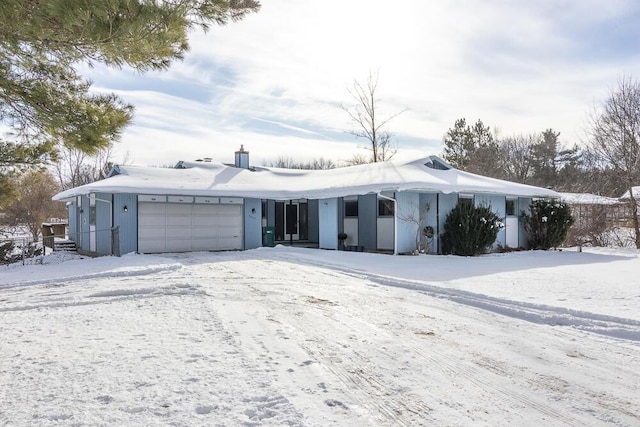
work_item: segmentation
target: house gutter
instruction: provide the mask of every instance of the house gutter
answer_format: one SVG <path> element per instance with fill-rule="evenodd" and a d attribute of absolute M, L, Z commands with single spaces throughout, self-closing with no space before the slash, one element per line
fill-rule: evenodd
<path fill-rule="evenodd" d="M 398 248 L 397 240 L 398 232 L 397 234 L 398 224 L 398 214 L 397 203 L 396 199 L 386 196 L 378 192 L 377 195 L 380 198 L 392 201 L 394 205 L 394 250 L 393 255 L 398 255 L 398 253 L 397 246 Z"/>

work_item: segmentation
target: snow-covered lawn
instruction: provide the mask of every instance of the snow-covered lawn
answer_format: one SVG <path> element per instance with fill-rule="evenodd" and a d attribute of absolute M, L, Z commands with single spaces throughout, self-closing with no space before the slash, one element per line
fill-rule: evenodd
<path fill-rule="evenodd" d="M 439 256 L 395 257 L 385 255 L 276 247 L 243 252 L 178 254 L 158 256 L 128 255 L 121 258 L 71 259 L 52 264 L 0 267 L 0 424 L 5 425 L 484 425 L 640 425 L 640 252 L 633 250 L 597 250 L 498 254 L 475 258 Z"/>

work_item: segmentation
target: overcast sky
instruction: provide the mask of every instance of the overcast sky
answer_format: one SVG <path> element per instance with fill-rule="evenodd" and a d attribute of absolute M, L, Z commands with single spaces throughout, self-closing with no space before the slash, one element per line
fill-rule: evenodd
<path fill-rule="evenodd" d="M 379 72 L 378 92 L 380 115 L 389 115 L 407 109 L 388 125 L 399 148 L 398 158 L 412 158 L 442 153 L 442 137 L 459 117 L 471 122 L 480 119 L 504 136 L 542 131 L 548 128 L 561 132 L 561 141 L 569 146 L 584 139 L 587 115 L 603 100 L 623 75 L 640 78 L 640 2 L 633 0 L 444 1 L 400 0 L 393 2 L 370 0 L 262 0 L 262 9 L 241 21 L 190 36 L 191 49 L 184 61 L 175 63 L 168 71 L 144 74 L 98 67 L 85 73 L 97 90 L 110 90 L 136 106 L 135 122 L 126 129 L 117 148 L 117 162 L 128 152 L 130 163 L 160 165 L 206 157 L 229 163 L 241 143 L 251 154 L 251 164 L 263 164 L 282 156 L 306 161 L 320 156 L 341 162 L 363 151 L 364 142 L 345 132 L 353 128 L 341 106 L 353 103 L 347 89 L 357 80 L 364 83 L 370 71 Z"/>

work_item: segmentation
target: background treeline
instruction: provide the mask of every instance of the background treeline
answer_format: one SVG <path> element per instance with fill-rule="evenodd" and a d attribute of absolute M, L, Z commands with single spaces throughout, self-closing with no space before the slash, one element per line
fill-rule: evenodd
<path fill-rule="evenodd" d="M 594 150 L 589 147 L 581 147 L 576 144 L 570 145 L 560 139 L 560 132 L 549 129 L 537 133 L 519 134 L 508 136 L 498 135 L 480 120 L 471 126 L 462 117 L 443 135 L 444 151 L 443 156 L 452 166 L 469 172 L 506 180 L 553 189 L 562 192 L 586 192 L 611 197 L 620 197 L 627 188 L 619 173 L 602 161 Z"/>

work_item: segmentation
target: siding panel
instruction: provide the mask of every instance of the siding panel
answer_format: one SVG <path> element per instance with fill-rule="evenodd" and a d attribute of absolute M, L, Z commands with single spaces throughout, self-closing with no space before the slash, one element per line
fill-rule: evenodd
<path fill-rule="evenodd" d="M 138 229 L 137 198 L 137 194 L 114 194 L 113 199 L 113 225 L 119 227 L 119 237 L 120 253 L 124 254 L 133 252 L 137 252 Z"/>

